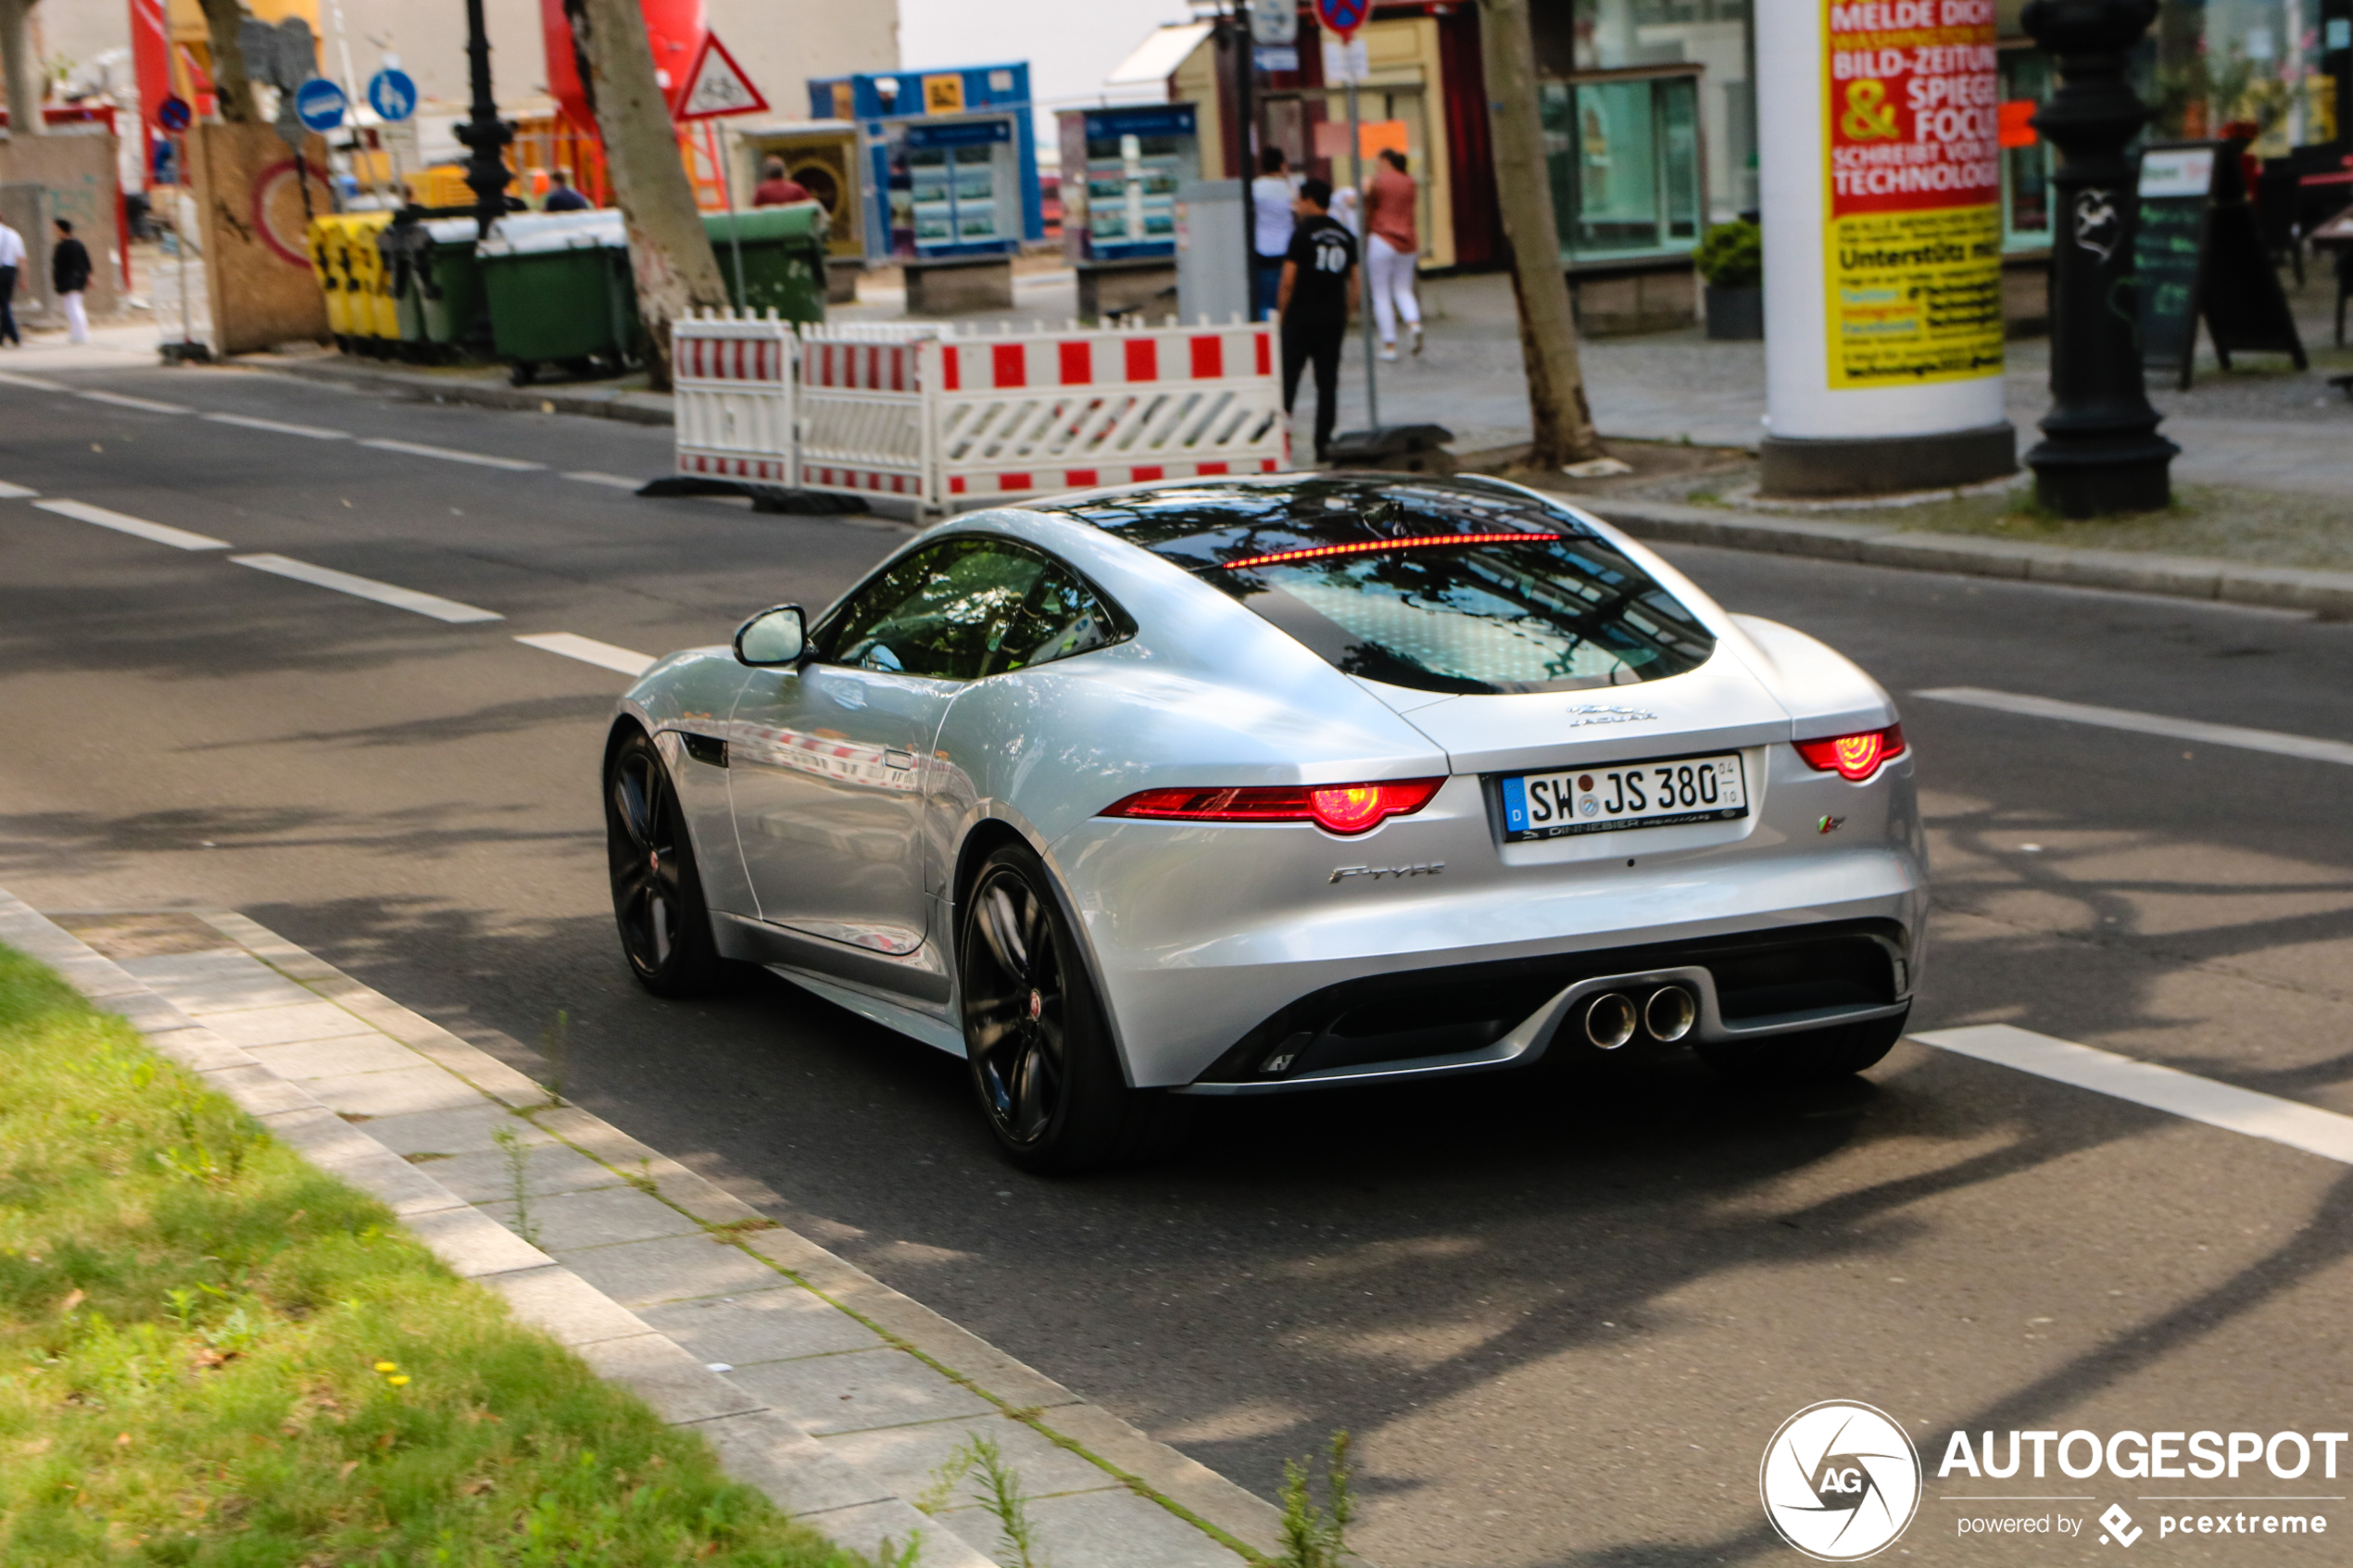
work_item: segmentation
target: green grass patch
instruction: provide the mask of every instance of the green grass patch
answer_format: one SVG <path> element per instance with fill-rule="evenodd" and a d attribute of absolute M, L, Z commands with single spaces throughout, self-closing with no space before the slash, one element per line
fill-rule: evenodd
<path fill-rule="evenodd" d="M 0 1563 L 307 1567 L 714 1564 L 736 1568 L 852 1568 L 865 1562 L 785 1519 L 761 1494 L 727 1479 L 701 1437 L 674 1430 L 544 1336 L 512 1321 L 496 1296 L 452 1275 L 374 1199 L 312 1168 L 196 1077 L 157 1057 L 122 1020 L 96 1012 L 46 969 L 0 947 Z"/>

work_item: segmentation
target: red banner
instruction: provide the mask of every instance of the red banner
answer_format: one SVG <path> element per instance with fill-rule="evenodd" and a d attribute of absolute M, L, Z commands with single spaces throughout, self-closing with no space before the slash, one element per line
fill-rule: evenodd
<path fill-rule="evenodd" d="M 1995 63 L 1995 0 L 1832 0 L 1828 6 L 1827 57 L 1831 147 L 1830 217 L 1960 207 L 1999 201 L 1999 109 Z"/>
<path fill-rule="evenodd" d="M 130 29 L 145 154 L 143 168 L 153 176 L 155 144 L 167 136 L 157 119 L 166 98 L 171 92 L 170 48 L 165 0 L 129 0 Z"/>

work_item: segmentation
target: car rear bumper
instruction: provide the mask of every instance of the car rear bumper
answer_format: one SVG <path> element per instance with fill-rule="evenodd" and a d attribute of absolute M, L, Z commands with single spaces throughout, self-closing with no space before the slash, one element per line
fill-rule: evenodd
<path fill-rule="evenodd" d="M 1345 840 L 1306 824 L 1216 825 L 1092 820 L 1051 847 L 1077 915 L 1132 1084 L 1207 1093 L 1265 1093 L 1361 1079 L 1474 1072 L 1535 1060 L 1583 981 L 1701 969 L 1701 1030 L 1811 1026 L 1898 1010 L 1918 980 L 1927 880 L 1906 764 L 1861 785 L 1780 773 L 1753 819 L 1719 827 L 1631 833 L 1569 841 L 1577 857 L 1530 864 L 1503 857 L 1480 779 L 1457 776 L 1424 811 Z M 1757 978 L 1727 985 L 1718 953 L 1729 943 L 1776 952 L 1789 1006 L 1754 1005 Z M 1881 982 L 1808 1000 L 1802 988 L 1852 957 L 1852 939 L 1882 955 Z M 1280 1073 L 1263 1071 L 1282 1042 L 1302 1033 L 1319 1044 Z M 1331 1042 L 1379 1035 L 1351 1060 Z"/>
<path fill-rule="evenodd" d="M 1253 1029 L 1180 1094 L 1255 1095 L 1527 1066 L 1558 1048 L 1585 1054 L 1691 1042 L 1733 1042 L 1899 1015 L 1909 1008 L 1910 965 L 1904 932 L 1892 922 L 1865 920 L 1625 948 L 1595 949 L 1535 960 L 1442 967 L 1342 983 L 1285 1007 Z M 1631 1029 L 1621 1040 L 1594 1022 L 1622 997 Z M 1680 996 L 1692 1010 L 1679 1012 L 1672 1001 Z"/>

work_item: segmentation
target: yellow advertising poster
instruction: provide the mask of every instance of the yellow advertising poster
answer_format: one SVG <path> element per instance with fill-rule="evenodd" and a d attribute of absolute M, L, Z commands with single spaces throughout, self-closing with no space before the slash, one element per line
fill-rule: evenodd
<path fill-rule="evenodd" d="M 2004 360 L 1994 0 L 1827 0 L 1825 94 L 1829 153 L 1825 245 L 1829 386 L 1848 389 L 1978 378 L 2000 373 Z"/>
<path fill-rule="evenodd" d="M 961 72 L 925 75 L 922 80 L 926 114 L 961 113 L 965 107 L 964 84 Z"/>

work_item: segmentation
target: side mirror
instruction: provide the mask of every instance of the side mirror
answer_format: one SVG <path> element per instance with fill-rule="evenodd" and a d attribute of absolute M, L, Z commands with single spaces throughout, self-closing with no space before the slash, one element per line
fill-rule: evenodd
<path fill-rule="evenodd" d="M 758 669 L 798 664 L 806 648 L 806 630 L 802 608 L 795 604 L 769 608 L 750 618 L 737 629 L 733 641 L 735 655 L 743 665 Z"/>

